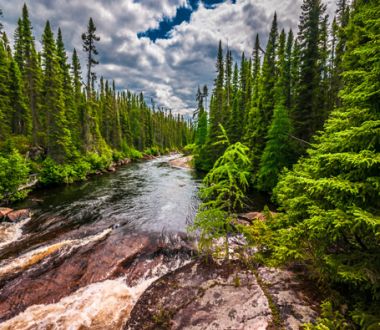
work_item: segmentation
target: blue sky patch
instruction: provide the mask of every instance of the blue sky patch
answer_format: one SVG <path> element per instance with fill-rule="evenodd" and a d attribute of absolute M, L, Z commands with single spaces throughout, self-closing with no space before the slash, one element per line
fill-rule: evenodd
<path fill-rule="evenodd" d="M 192 13 L 198 9 L 200 1 L 205 7 L 209 9 L 213 9 L 217 5 L 226 1 L 227 0 L 188 0 L 187 6 L 178 7 L 176 11 L 176 15 L 173 17 L 164 17 L 162 21 L 159 22 L 158 28 L 154 29 L 150 29 L 146 31 L 137 33 L 139 38 L 143 37 L 147 37 L 154 42 L 158 39 L 166 39 L 170 37 L 170 32 L 175 26 L 179 25 L 184 22 L 189 22 L 191 17 Z M 232 0 L 232 3 L 235 4 L 237 0 Z"/>

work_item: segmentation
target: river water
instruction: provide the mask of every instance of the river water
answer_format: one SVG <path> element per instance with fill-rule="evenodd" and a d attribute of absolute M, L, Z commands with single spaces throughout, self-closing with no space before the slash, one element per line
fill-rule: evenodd
<path fill-rule="evenodd" d="M 154 160 L 123 166 L 115 173 L 94 177 L 83 183 L 43 190 L 35 193 L 26 201 L 16 207 L 30 207 L 33 214 L 31 218 L 15 224 L 0 224 L 0 323 L 0 329 L 122 329 L 134 304 L 145 289 L 156 279 L 188 262 L 191 258 L 193 246 L 186 233 L 186 227 L 194 218 L 198 204 L 197 192 L 199 181 L 191 170 L 170 167 L 169 160 L 177 156 L 159 157 Z"/>

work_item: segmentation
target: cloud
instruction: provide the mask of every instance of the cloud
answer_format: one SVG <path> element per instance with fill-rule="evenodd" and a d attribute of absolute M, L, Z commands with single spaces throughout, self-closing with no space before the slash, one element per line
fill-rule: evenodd
<path fill-rule="evenodd" d="M 94 18 L 101 41 L 97 44 L 100 63 L 96 68 L 98 76 L 103 75 L 105 79 L 114 79 L 119 89 L 129 89 L 135 92 L 144 92 L 147 100 L 154 99 L 158 105 L 173 109 L 174 112 L 189 113 L 195 108 L 195 93 L 198 85 L 208 84 L 211 90 L 215 72 L 215 59 L 219 40 L 229 46 L 238 61 L 242 50 L 249 56 L 252 51 L 256 33 L 260 35 L 262 45 L 265 46 L 274 11 L 278 14 L 279 26 L 287 29 L 292 28 L 296 31 L 300 9 L 301 0 L 267 0 L 207 1 L 207 6 L 202 2 L 192 13 L 189 20 L 173 26 L 166 39 L 158 39 L 154 42 L 146 37 L 138 38 L 138 32 L 159 28 L 162 19 L 175 17 L 178 8 L 189 5 L 188 0 L 96 0 L 92 1 L 66 0 L 27 0 L 36 40 L 39 43 L 45 22 L 48 18 L 54 30 L 61 26 L 66 47 L 69 53 L 75 48 L 82 54 L 81 33 L 85 31 L 89 16 Z M 0 6 L 4 13 L 4 28 L 12 37 L 24 0 L 0 0 Z M 81 66 L 85 69 L 85 61 Z"/>

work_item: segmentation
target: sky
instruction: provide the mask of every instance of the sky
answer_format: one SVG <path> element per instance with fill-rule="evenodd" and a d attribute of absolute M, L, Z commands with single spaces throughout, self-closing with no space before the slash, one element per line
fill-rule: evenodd
<path fill-rule="evenodd" d="M 86 31 L 88 19 L 92 17 L 95 23 L 100 40 L 97 45 L 100 63 L 95 69 L 97 76 L 115 80 L 117 89 L 122 90 L 128 89 L 136 93 L 143 92 L 148 103 L 153 99 L 156 105 L 172 109 L 174 113 L 191 114 L 196 106 L 195 96 L 198 85 L 207 84 L 211 90 L 215 74 L 215 60 L 219 40 L 233 52 L 235 60 L 239 60 L 242 51 L 251 56 L 256 33 L 260 36 L 261 44 L 265 47 L 274 12 L 277 12 L 279 27 L 296 31 L 302 0 L 25 0 L 0 0 L 0 7 L 4 13 L 1 20 L 11 41 L 24 2 L 27 4 L 34 31 L 37 48 L 41 49 L 41 35 L 47 19 L 55 32 L 61 26 L 66 49 L 70 58 L 74 47 L 82 57 L 82 70 L 86 70 L 82 47 L 81 34 Z M 333 16 L 335 0 L 326 0 L 329 16 Z"/>

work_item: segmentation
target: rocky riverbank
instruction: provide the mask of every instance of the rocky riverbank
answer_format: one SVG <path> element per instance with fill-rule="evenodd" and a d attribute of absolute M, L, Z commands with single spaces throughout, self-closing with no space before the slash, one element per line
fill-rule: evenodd
<path fill-rule="evenodd" d="M 124 329 L 136 330 L 143 329 L 147 330 L 166 329 L 190 329 L 194 330 L 207 329 L 261 330 L 270 329 L 299 329 L 303 323 L 312 321 L 316 318 L 318 309 L 318 301 L 313 295 L 313 291 L 306 289 L 304 280 L 294 271 L 261 267 L 253 269 L 239 261 L 225 261 L 221 263 L 203 259 L 194 261 L 173 272 L 166 275 L 152 284 L 141 296 L 132 310 L 131 315 Z"/>
<path fill-rule="evenodd" d="M 183 168 L 193 168 L 192 159 L 193 161 L 193 156 L 189 155 L 190 156 L 185 156 L 177 158 L 174 159 L 169 161 L 169 164 L 174 167 Z"/>

